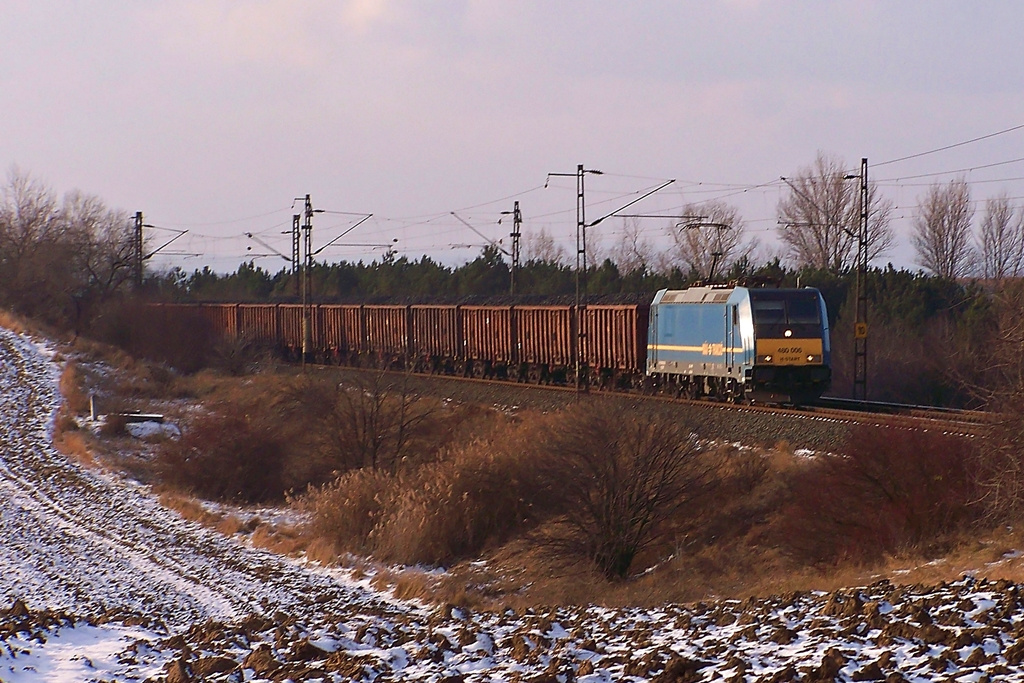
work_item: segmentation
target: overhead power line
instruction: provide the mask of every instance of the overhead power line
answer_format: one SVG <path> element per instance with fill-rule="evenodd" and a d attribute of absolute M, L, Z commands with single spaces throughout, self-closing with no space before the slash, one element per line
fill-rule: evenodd
<path fill-rule="evenodd" d="M 936 153 L 963 146 L 1001 135 L 1018 130 L 1024 129 L 1024 124 L 1021 124 L 1002 130 L 967 140 L 926 151 L 882 162 L 874 165 L 875 167 L 888 165 Z"/>

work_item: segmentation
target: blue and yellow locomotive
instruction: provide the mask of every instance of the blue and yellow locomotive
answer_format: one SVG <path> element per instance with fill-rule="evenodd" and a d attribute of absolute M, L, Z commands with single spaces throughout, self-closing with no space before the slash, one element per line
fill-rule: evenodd
<path fill-rule="evenodd" d="M 694 398 L 706 396 L 726 400 L 749 400 L 776 403 L 800 403 L 817 398 L 828 389 L 831 379 L 829 329 L 824 301 L 819 291 L 812 288 L 790 289 L 757 289 L 741 287 L 707 286 L 678 290 L 660 290 L 654 298 L 650 311 L 646 375 L 656 387 Z"/>

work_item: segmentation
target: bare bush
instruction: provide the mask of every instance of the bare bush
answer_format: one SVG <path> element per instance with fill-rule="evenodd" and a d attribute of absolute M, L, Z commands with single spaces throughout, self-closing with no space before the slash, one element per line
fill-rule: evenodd
<path fill-rule="evenodd" d="M 978 494 L 974 479 L 974 453 L 971 444 L 964 438 L 931 432 L 861 427 L 853 429 L 841 456 L 823 456 L 797 474 L 792 481 L 790 504 L 783 508 L 777 530 L 779 544 L 800 561 L 828 563 L 842 559 L 858 562 L 879 560 L 884 554 L 939 546 L 945 537 L 965 529 L 977 518 L 979 510 L 973 506 Z"/>
<path fill-rule="evenodd" d="M 629 414 L 602 404 L 584 404 L 568 411 L 547 434 L 542 446 L 547 455 L 538 462 L 548 495 L 555 501 L 563 517 L 566 534 L 555 543 L 572 554 L 584 556 L 593 562 L 608 579 L 619 579 L 626 576 L 637 554 L 657 539 L 661 523 L 675 514 L 678 509 L 707 492 L 715 477 L 713 461 L 703 458 L 689 427 L 677 417 L 636 406 Z"/>
<path fill-rule="evenodd" d="M 997 521 L 1007 522 L 1019 520 L 1024 514 L 1024 284 L 1019 281 L 1007 281 L 995 297 L 996 325 L 980 346 L 975 360 L 984 370 L 980 382 L 972 388 L 988 408 L 994 420 L 989 432 L 980 444 L 981 454 L 978 477 L 984 507 L 988 516 Z"/>
<path fill-rule="evenodd" d="M 185 429 L 180 441 L 166 441 L 158 456 L 157 468 L 165 483 L 177 489 L 210 499 L 249 504 L 282 500 L 289 486 L 286 480 L 285 445 L 280 432 L 272 423 L 238 409 L 227 408 L 222 412 L 201 417 Z"/>
<path fill-rule="evenodd" d="M 381 373 L 376 373 L 368 377 L 349 380 L 345 383 L 304 388 L 304 391 L 313 391 L 320 406 L 322 425 L 320 437 L 333 470 L 342 471 L 363 467 L 396 471 L 414 455 L 428 433 L 436 413 L 436 403 L 422 398 L 411 391 L 407 378 Z"/>
<path fill-rule="evenodd" d="M 170 313 L 157 307 L 148 306 L 139 301 L 124 300 L 113 302 L 105 306 L 94 322 L 93 335 L 101 341 L 120 347 L 133 356 L 168 364 L 182 372 L 191 373 L 208 366 L 213 351 L 216 345 L 217 335 L 208 320 L 197 314 Z"/>

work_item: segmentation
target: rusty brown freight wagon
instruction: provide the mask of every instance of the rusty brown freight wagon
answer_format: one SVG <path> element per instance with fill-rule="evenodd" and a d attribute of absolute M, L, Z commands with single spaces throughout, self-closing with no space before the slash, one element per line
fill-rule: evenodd
<path fill-rule="evenodd" d="M 624 305 L 589 305 L 583 310 L 582 321 L 584 332 L 584 361 L 590 372 L 591 382 L 605 387 L 627 388 L 642 380 L 646 361 L 647 340 L 650 306 L 646 304 Z"/>
<path fill-rule="evenodd" d="M 461 360 L 466 363 L 466 373 L 476 377 L 505 376 L 513 357 L 512 306 L 459 306 L 459 316 L 461 321 L 464 347 Z"/>
<path fill-rule="evenodd" d="M 317 328 L 319 337 L 316 343 L 318 348 L 322 349 L 326 358 L 336 363 L 354 365 L 360 354 L 366 350 L 366 336 L 363 309 L 362 305 L 344 305 L 322 304 L 317 307 Z"/>
<path fill-rule="evenodd" d="M 535 383 L 550 381 L 557 379 L 564 380 L 566 369 L 575 365 L 575 306 L 515 306 L 513 312 L 516 347 L 514 360 L 518 366 L 519 378 Z"/>
<path fill-rule="evenodd" d="M 278 311 L 280 330 L 280 344 L 288 354 L 296 357 L 303 350 L 303 306 L 299 304 L 278 304 Z M 314 324 L 311 306 L 307 307 L 309 312 L 311 335 L 314 329 Z M 310 349 L 311 353 L 315 349 Z"/>
<path fill-rule="evenodd" d="M 158 304 L 157 306 L 165 309 L 173 316 L 181 316 L 181 324 L 187 325 L 186 317 L 196 316 L 208 324 L 211 332 L 218 338 L 230 340 L 236 339 L 238 335 L 238 304 L 205 304 Z"/>
<path fill-rule="evenodd" d="M 238 304 L 238 330 L 240 335 L 251 342 L 268 347 L 280 347 L 281 338 L 280 329 L 280 323 L 277 306 L 273 304 Z"/>
<path fill-rule="evenodd" d="M 384 367 L 396 364 L 404 364 L 409 355 L 409 305 L 368 305 L 363 307 L 365 322 L 367 350 L 373 357 L 374 361 Z"/>
<path fill-rule="evenodd" d="M 413 369 L 420 372 L 453 372 L 460 355 L 460 324 L 459 307 L 454 305 L 411 305 L 410 310 L 411 328 L 412 332 L 410 343 Z"/>

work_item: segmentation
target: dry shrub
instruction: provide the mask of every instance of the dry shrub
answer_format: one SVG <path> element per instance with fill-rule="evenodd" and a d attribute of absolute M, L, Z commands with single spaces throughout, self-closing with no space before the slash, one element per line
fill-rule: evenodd
<path fill-rule="evenodd" d="M 707 449 L 702 455 L 713 475 L 706 483 L 705 494 L 695 498 L 668 520 L 667 542 L 672 542 L 670 547 L 663 546 L 654 549 L 676 556 L 716 553 L 715 548 L 724 548 L 733 543 L 745 543 L 747 534 L 755 533 L 776 508 L 786 489 L 786 478 L 782 470 L 776 468 L 778 457 L 774 450 L 766 452 L 724 445 Z M 659 558 L 650 558 L 647 562 L 654 562 Z"/>
<path fill-rule="evenodd" d="M 995 316 L 994 326 L 959 360 L 970 369 L 967 374 L 977 375 L 971 384 L 972 392 L 989 411 L 993 421 L 989 431 L 981 441 L 979 449 L 981 453 L 977 478 L 982 492 L 985 515 L 994 524 L 1017 524 L 1024 516 L 1024 283 L 1018 278 L 1009 278 L 999 284 L 992 300 Z"/>
<path fill-rule="evenodd" d="M 344 473 L 333 483 L 314 490 L 299 499 L 298 506 L 311 514 L 310 532 L 345 552 L 370 552 L 381 559 L 410 564 L 419 563 L 442 564 L 473 555 L 491 543 L 498 543 L 533 523 L 538 494 L 542 493 L 536 478 L 535 432 L 526 426 L 513 427 L 498 440 L 478 440 L 452 449 L 445 459 L 395 473 L 366 469 Z"/>
<path fill-rule="evenodd" d="M 369 373 L 340 383 L 328 377 L 302 376 L 280 391 L 289 406 L 288 421 L 303 427 L 295 431 L 295 441 L 301 444 L 307 456 L 294 464 L 304 472 L 298 478 L 315 485 L 331 481 L 340 474 L 365 467 L 395 472 L 415 469 L 425 463 L 435 461 L 442 452 L 473 437 L 490 435 L 505 419 L 498 411 L 488 408 L 446 405 L 436 398 L 424 397 L 411 391 L 406 377 Z"/>
<path fill-rule="evenodd" d="M 69 361 L 64 365 L 59 382 L 59 389 L 63 397 L 68 410 L 73 414 L 83 414 L 89 410 L 89 401 L 88 397 L 83 389 L 84 381 L 77 365 L 74 361 Z"/>
<path fill-rule="evenodd" d="M 232 376 L 240 376 L 246 374 L 256 368 L 266 351 L 244 335 L 234 338 L 224 337 L 216 338 L 209 352 L 208 365 Z"/>
<path fill-rule="evenodd" d="M 61 406 L 57 413 L 55 423 L 55 440 L 61 433 L 72 431 L 76 431 L 80 428 L 74 415 L 70 413 L 66 406 Z"/>
<path fill-rule="evenodd" d="M 157 470 L 165 483 L 177 489 L 206 498 L 248 504 L 281 501 L 289 485 L 285 478 L 284 443 L 280 433 L 270 421 L 251 416 L 236 407 L 229 407 L 220 412 L 200 417 L 187 427 L 179 440 L 164 442 L 157 459 Z"/>
<path fill-rule="evenodd" d="M 988 519 L 995 524 L 1018 523 L 1024 516 L 1024 411 L 1024 390 L 1020 394 L 1004 396 L 998 405 L 995 420 L 979 445 L 980 454 L 977 478 L 981 492 L 983 508 Z"/>
<path fill-rule="evenodd" d="M 885 554 L 936 549 L 976 520 L 981 510 L 975 504 L 979 493 L 974 477 L 976 456 L 972 445 L 964 438 L 932 432 L 861 427 L 852 430 L 842 456 L 824 456 L 795 475 L 791 487 L 791 501 L 783 510 L 776 530 L 780 544 L 799 561 L 829 564 L 843 559 L 855 562 L 876 562 Z"/>
<path fill-rule="evenodd" d="M 702 456 L 690 426 L 675 413 L 637 405 L 627 410 L 602 402 L 581 404 L 566 411 L 548 431 L 541 446 L 547 455 L 537 461 L 548 497 L 564 520 L 565 533 L 551 540 L 561 551 L 590 559 L 608 580 L 626 578 L 637 554 L 655 542 L 664 530 L 664 524 L 679 510 L 707 496 L 716 480 L 717 461 Z"/>
<path fill-rule="evenodd" d="M 195 372 L 208 364 L 214 347 L 218 340 L 217 332 L 206 318 L 194 312 L 171 308 L 148 306 L 141 301 L 126 300 L 109 303 L 93 323 L 92 333 L 99 340 L 120 347 L 132 355 L 167 364 L 185 373 Z"/>
<path fill-rule="evenodd" d="M 323 426 L 321 451 L 325 454 L 333 470 L 342 471 L 364 467 L 396 471 L 411 459 L 422 461 L 432 451 L 431 426 L 439 409 L 436 401 L 424 399 L 410 390 L 407 378 L 380 373 L 355 378 L 344 384 L 320 382 L 313 382 L 301 387 L 303 400 L 318 414 Z"/>
<path fill-rule="evenodd" d="M 104 416 L 102 424 L 99 430 L 100 434 L 107 437 L 123 435 L 127 433 L 127 419 L 124 414 L 118 413 L 109 413 Z"/>
<path fill-rule="evenodd" d="M 547 523 L 546 544 L 573 559 L 593 561 L 608 578 L 624 577 L 637 554 L 667 531 L 666 522 L 683 504 L 692 504 L 710 491 L 718 461 L 701 457 L 689 429 L 673 414 L 635 408 L 629 415 L 602 402 L 543 417 L 530 417 L 493 435 L 450 448 L 442 458 L 416 467 L 387 472 L 368 468 L 345 473 L 332 483 L 312 491 L 298 500 L 301 507 L 311 514 L 310 532 L 346 552 L 368 552 L 382 560 L 404 563 L 446 564 L 474 556 L 555 518 L 559 524 Z"/>
<path fill-rule="evenodd" d="M 94 462 L 92 453 L 86 438 L 81 432 L 58 429 L 55 432 L 53 442 L 58 451 L 72 458 L 84 466 L 91 466 Z"/>
<path fill-rule="evenodd" d="M 4 309 L 0 309 L 0 327 L 4 328 L 18 334 L 24 334 L 29 330 L 23 320 L 11 311 Z"/>

